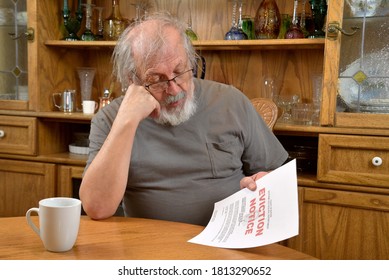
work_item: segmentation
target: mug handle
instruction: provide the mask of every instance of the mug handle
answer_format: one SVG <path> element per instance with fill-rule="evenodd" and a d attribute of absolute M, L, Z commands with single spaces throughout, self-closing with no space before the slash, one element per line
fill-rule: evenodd
<path fill-rule="evenodd" d="M 26 216 L 28 224 L 38 235 L 39 237 L 40 235 L 40 231 L 38 227 L 32 222 L 31 218 L 31 214 L 32 212 L 36 212 L 39 216 L 39 208 L 31 208 L 26 212 Z"/>
<path fill-rule="evenodd" d="M 61 106 L 56 103 L 56 96 L 59 96 L 57 95 L 61 96 L 61 93 L 53 93 L 52 96 L 52 100 L 54 104 L 54 106 L 58 108 L 59 109 L 61 109 Z"/>

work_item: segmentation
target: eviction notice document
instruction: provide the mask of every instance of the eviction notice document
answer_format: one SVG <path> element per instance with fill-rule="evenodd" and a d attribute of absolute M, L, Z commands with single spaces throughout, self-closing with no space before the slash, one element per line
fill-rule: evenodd
<path fill-rule="evenodd" d="M 188 241 L 188 242 L 217 247 L 228 248 L 246 248 L 255 247 L 277 242 L 298 235 L 299 226 L 298 219 L 298 202 L 297 183 L 296 160 L 293 160 L 273 171 L 256 181 L 257 187 L 256 191 L 251 191 L 247 189 L 243 189 L 221 201 L 215 203 L 213 214 L 207 226 L 200 234 Z"/>

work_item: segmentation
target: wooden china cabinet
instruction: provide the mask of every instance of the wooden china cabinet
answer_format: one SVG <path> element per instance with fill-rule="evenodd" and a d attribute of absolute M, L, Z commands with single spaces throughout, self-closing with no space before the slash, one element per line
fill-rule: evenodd
<path fill-rule="evenodd" d="M 339 93 L 340 80 L 351 80 L 347 78 L 341 78 L 343 53 L 357 44 L 338 32 L 338 37 L 325 38 L 224 41 L 224 34 L 231 28 L 232 2 L 227 0 L 153 0 L 149 12 L 166 9 L 187 22 L 191 14 L 193 28 L 200 40 L 192 42 L 199 53 L 206 59 L 207 65 L 205 78 L 233 85 L 240 89 L 250 98 L 262 96 L 262 85 L 265 77 L 275 77 L 279 83 L 280 96 L 289 97 L 297 94 L 303 102 L 313 102 L 313 77 L 318 74 L 323 76 L 320 124 L 308 126 L 278 122 L 273 130 L 293 155 L 300 155 L 303 148 L 307 159 L 301 157 L 299 174 L 300 234 L 296 237 L 282 242 L 286 245 L 322 259 L 385 259 L 389 258 L 389 141 L 389 115 L 384 112 L 366 112 L 356 105 L 355 100 Z M 97 102 L 104 89 L 112 85 L 110 60 L 115 41 L 63 41 L 62 0 L 29 0 L 27 4 L 28 18 L 27 27 L 34 31 L 34 38 L 28 42 L 28 100 L 0 100 L 0 130 L 4 132 L 0 140 L 0 216 L 24 215 L 27 209 L 36 205 L 40 198 L 55 195 L 71 196 L 76 194 L 75 182 L 81 178 L 86 156 L 68 153 L 68 145 L 73 142 L 74 133 L 88 133 L 91 117 L 78 113 L 61 113 L 52 104 L 52 94 L 67 89 L 81 90 L 75 68 L 85 66 L 97 68 L 93 86 L 92 96 Z M 355 20 L 348 8 L 343 9 L 345 0 L 328 0 L 327 29 L 329 23 L 336 22 L 349 28 L 357 24 L 362 28 L 360 15 Z M 131 19 L 136 16 L 132 0 L 120 0 L 120 11 L 124 18 Z M 245 0 L 243 8 L 244 14 L 254 16 L 261 0 Z M 293 14 L 293 0 L 276 0 L 281 14 Z M 103 16 L 108 17 L 111 12 L 111 0 L 92 0 L 93 5 L 104 7 Z M 120 85 L 114 82 L 113 97 L 119 97 L 122 93 Z M 382 16 L 370 16 L 367 21 L 382 20 Z M 383 73 L 383 84 L 388 85 L 388 75 Z M 361 41 L 360 30 L 359 35 L 346 37 Z M 355 49 L 352 57 L 356 58 L 361 49 Z M 69 1 L 69 7 L 75 7 L 75 1 Z M 369 81 L 373 74 L 365 73 Z M 371 160 L 383 161 L 380 165 Z M 346 50 L 340 44 L 348 44 Z"/>

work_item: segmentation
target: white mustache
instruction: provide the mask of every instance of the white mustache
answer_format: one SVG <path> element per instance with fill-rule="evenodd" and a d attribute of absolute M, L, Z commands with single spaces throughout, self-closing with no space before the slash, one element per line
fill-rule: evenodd
<path fill-rule="evenodd" d="M 171 95 L 167 97 L 164 101 L 162 105 L 168 105 L 172 103 L 176 102 L 180 100 L 186 96 L 186 93 L 183 91 L 182 91 L 175 96 Z"/>

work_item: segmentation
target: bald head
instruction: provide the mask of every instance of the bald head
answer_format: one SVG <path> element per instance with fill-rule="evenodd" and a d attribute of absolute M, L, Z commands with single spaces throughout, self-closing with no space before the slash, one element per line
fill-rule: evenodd
<path fill-rule="evenodd" d="M 184 39 L 179 32 L 174 26 L 165 25 L 159 20 L 150 20 L 136 26 L 128 33 L 129 39 L 132 45 L 133 55 L 139 72 L 144 72 L 149 68 L 161 63 L 168 57 L 172 51 L 176 52 L 181 51 L 185 53 Z"/>

